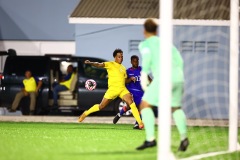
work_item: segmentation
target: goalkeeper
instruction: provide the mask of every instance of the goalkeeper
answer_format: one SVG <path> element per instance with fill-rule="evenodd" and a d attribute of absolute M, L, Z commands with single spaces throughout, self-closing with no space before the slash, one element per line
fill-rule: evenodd
<path fill-rule="evenodd" d="M 126 68 L 121 64 L 123 60 L 123 51 L 120 49 L 116 49 L 113 53 L 114 61 L 101 63 L 95 62 L 91 62 L 88 60 L 85 61 L 85 64 L 87 64 L 100 68 L 106 68 L 108 73 L 108 89 L 105 94 L 100 104 L 96 104 L 86 111 L 80 116 L 78 121 L 81 122 L 91 113 L 99 111 L 103 109 L 113 100 L 118 97 L 119 97 L 127 103 L 130 107 L 135 118 L 139 125 L 139 128 L 143 128 L 143 124 L 139 113 L 135 103 L 133 102 L 132 97 L 132 96 L 125 86 L 125 82 L 127 79 Z"/>
<path fill-rule="evenodd" d="M 158 106 L 159 104 L 158 98 L 159 86 L 161 82 L 159 75 L 160 73 L 159 53 L 160 43 L 159 37 L 157 37 L 157 24 L 151 19 L 147 19 L 144 24 L 144 34 L 145 40 L 139 44 L 139 49 L 142 56 L 142 61 L 141 84 L 142 88 L 145 92 L 140 105 L 142 118 L 146 134 L 146 139 L 144 143 L 136 149 L 141 150 L 150 147 L 156 146 L 156 142 L 154 134 L 154 130 L 155 118 L 152 110 L 152 106 Z M 184 151 L 188 148 L 189 142 L 187 136 L 187 132 L 186 119 L 185 114 L 181 108 L 182 104 L 182 99 L 184 83 L 183 66 L 183 61 L 181 56 L 178 50 L 173 46 L 172 49 L 172 102 L 171 100 L 172 112 L 173 118 L 175 122 L 180 135 L 181 142 L 178 151 Z M 147 75 L 151 72 L 153 75 L 153 80 L 149 86 L 148 77 Z M 170 107 L 168 106 L 161 106 L 164 107 Z"/>

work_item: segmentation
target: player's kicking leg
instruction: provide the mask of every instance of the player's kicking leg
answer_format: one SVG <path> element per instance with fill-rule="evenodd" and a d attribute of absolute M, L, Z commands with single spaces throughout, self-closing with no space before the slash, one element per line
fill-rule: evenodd
<path fill-rule="evenodd" d="M 109 99 L 103 98 L 101 103 L 100 104 L 96 104 L 90 108 L 90 109 L 86 111 L 79 117 L 78 121 L 81 122 L 90 114 L 101 110 L 107 106 L 112 100 L 113 99 Z"/>

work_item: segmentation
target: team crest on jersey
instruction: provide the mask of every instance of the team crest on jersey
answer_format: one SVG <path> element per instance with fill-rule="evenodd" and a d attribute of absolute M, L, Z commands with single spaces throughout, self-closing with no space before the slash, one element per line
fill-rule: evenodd
<path fill-rule="evenodd" d="M 124 70 L 121 66 L 120 71 L 120 72 L 124 72 Z"/>

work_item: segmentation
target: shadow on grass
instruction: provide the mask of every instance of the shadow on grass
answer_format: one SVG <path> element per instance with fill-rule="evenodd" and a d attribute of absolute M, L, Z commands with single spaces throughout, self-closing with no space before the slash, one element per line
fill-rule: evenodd
<path fill-rule="evenodd" d="M 156 149 L 154 148 L 150 148 L 150 149 L 139 151 L 135 150 L 127 151 L 102 151 L 96 152 L 98 151 L 94 152 L 80 152 L 62 153 L 65 154 L 73 155 L 80 156 L 78 155 L 85 156 L 101 155 L 122 155 L 120 154 L 129 155 L 139 154 L 137 155 L 145 154 L 143 155 L 150 154 L 156 154 Z"/>
<path fill-rule="evenodd" d="M 72 130 L 78 129 L 81 130 L 102 130 L 106 129 L 111 130 L 132 130 L 134 129 L 130 129 L 118 128 L 58 128 L 61 129 L 67 130 L 65 129 Z"/>
<path fill-rule="evenodd" d="M 88 130 L 101 130 L 105 129 L 112 130 L 125 130 L 138 131 L 142 131 L 144 130 L 137 129 L 133 129 L 132 126 L 129 126 L 129 128 L 124 127 L 120 126 L 113 127 L 105 126 L 107 127 L 102 126 L 98 126 L 94 127 L 90 126 L 92 127 L 88 126 L 90 127 L 86 126 L 80 126 L 78 127 L 72 127 L 56 128 L 57 129 L 65 129 L 63 130 L 67 129 L 72 130 L 79 129 L 83 130 L 82 129 L 86 130 L 90 129 Z"/>
<path fill-rule="evenodd" d="M 58 128 L 61 129 L 74 129 L 72 130 L 76 129 L 80 129 L 89 130 L 87 129 L 94 130 L 101 130 L 105 129 L 112 130 L 129 130 L 140 131 L 142 130 L 135 130 L 131 128 L 128 129 L 124 128 Z"/>

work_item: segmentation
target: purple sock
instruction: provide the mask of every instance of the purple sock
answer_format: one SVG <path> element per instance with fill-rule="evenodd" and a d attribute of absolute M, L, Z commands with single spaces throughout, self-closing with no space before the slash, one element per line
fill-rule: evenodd
<path fill-rule="evenodd" d="M 122 116 L 126 111 L 126 107 L 123 107 L 120 112 L 120 116 Z"/>

